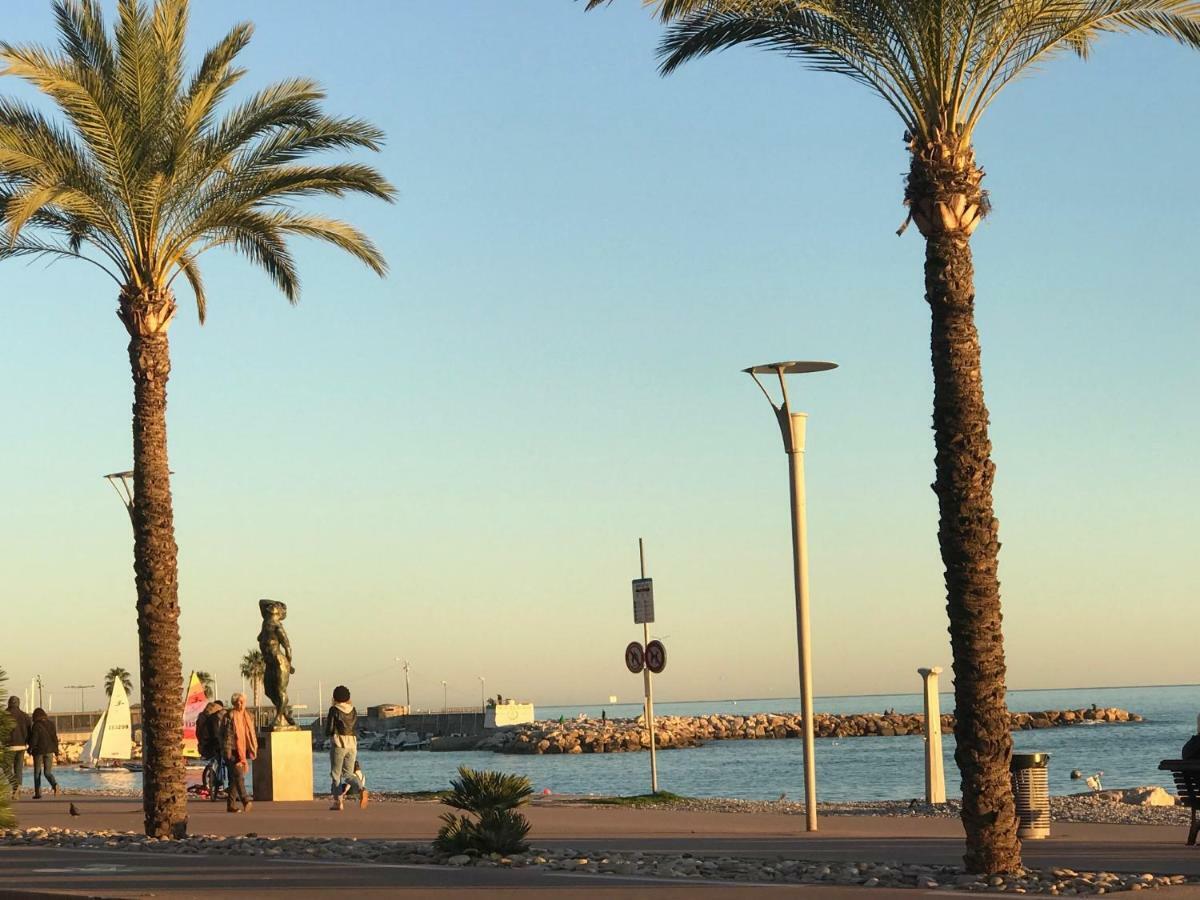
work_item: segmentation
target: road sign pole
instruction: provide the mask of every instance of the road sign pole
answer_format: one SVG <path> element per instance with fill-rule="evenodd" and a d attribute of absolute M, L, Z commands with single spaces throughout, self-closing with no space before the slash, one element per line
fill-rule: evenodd
<path fill-rule="evenodd" d="M 652 793 L 658 793 L 658 783 L 656 753 L 656 738 L 654 718 L 652 679 L 652 675 L 648 666 L 643 669 L 644 677 L 645 705 L 645 713 L 648 726 L 650 741 L 650 761 Z M 641 578 L 646 578 L 643 541 L 639 537 L 639 550 Z M 648 623 L 643 622 L 644 640 L 644 645 L 649 643 Z"/>

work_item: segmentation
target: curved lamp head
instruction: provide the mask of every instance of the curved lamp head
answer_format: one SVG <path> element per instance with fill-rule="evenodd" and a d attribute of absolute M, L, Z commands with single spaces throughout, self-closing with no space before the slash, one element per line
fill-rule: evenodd
<path fill-rule="evenodd" d="M 838 367 L 836 363 L 825 361 L 783 361 L 747 367 L 741 371 L 751 375 L 777 413 L 787 414 L 789 410 L 787 389 L 784 376 L 790 374 L 804 374 L 831 370 Z M 782 403 L 776 404 L 759 379 L 758 375 L 774 375 L 778 377 L 782 394 Z"/>
<path fill-rule="evenodd" d="M 800 374 L 831 370 L 837 368 L 838 364 L 825 361 L 785 361 L 753 366 L 741 371 L 753 375 L 764 374 Z"/>

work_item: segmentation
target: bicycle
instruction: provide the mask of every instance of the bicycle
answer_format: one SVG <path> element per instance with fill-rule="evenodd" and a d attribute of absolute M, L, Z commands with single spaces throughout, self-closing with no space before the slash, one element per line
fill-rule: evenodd
<path fill-rule="evenodd" d="M 208 760 L 203 770 L 201 782 L 203 788 L 207 793 L 210 800 L 216 802 L 227 788 L 228 784 L 228 778 L 225 761 L 220 757 Z"/>

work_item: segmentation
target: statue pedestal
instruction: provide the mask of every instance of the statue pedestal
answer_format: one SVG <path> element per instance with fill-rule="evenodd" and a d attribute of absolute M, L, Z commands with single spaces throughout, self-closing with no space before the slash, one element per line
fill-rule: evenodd
<path fill-rule="evenodd" d="M 313 799 L 313 767 L 312 738 L 309 730 L 293 730 L 289 731 L 264 731 L 258 733 L 259 757 L 253 761 L 253 798 L 257 801 L 309 801 Z"/>

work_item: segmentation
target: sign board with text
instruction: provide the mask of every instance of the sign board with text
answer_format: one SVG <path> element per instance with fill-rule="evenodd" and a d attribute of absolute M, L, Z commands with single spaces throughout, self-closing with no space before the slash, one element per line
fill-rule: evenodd
<path fill-rule="evenodd" d="M 654 622 L 654 608 L 653 585 L 652 579 L 648 578 L 634 579 L 632 583 L 634 620 L 635 624 L 648 624 Z"/>

